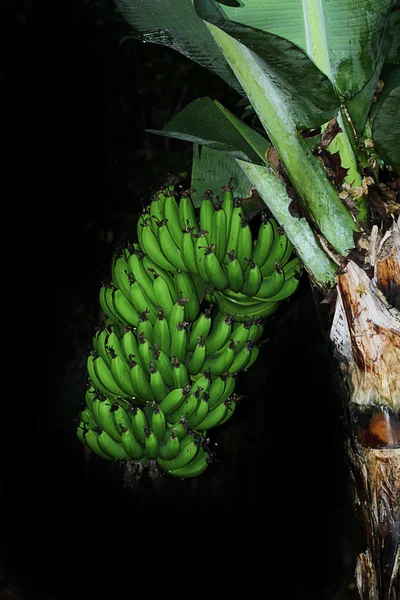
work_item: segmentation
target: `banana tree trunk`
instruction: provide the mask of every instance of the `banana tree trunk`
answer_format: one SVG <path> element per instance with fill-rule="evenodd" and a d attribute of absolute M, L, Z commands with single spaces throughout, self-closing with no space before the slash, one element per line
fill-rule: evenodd
<path fill-rule="evenodd" d="M 368 258 L 372 279 L 363 268 L 351 260 L 337 276 L 337 295 L 336 308 L 331 330 L 331 337 L 348 394 L 345 407 L 348 429 L 347 447 L 350 467 L 350 481 L 354 506 L 363 526 L 367 548 L 357 559 L 356 580 L 361 600 L 399 600 L 400 596 L 400 311 L 400 233 L 395 221 L 392 228 L 382 239 L 375 226 L 372 231 Z"/>

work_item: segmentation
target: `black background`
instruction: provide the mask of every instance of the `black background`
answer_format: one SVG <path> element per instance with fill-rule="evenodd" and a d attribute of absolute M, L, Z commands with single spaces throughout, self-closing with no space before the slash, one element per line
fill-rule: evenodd
<path fill-rule="evenodd" d="M 142 206 L 168 173 L 182 173 L 182 185 L 189 185 L 191 146 L 147 134 L 144 129 L 161 127 L 176 112 L 199 95 L 215 97 L 237 113 L 238 96 L 214 76 L 173 51 L 132 40 L 120 43 L 130 28 L 116 19 L 110 6 L 75 1 L 32 4 L 21 2 L 9 23 L 15 25 L 15 51 L 9 64 L 13 158 L 11 186 L 16 193 L 15 227 L 19 261 L 19 286 L 11 299 L 19 314 L 12 330 L 25 337 L 17 383 L 22 415 L 29 415 L 26 442 L 20 443 L 14 420 L 9 420 L 8 494 L 10 535 L 4 550 L 2 565 L 2 596 L 46 599 L 93 597 L 112 584 L 113 595 L 154 593 L 154 585 L 166 593 L 230 593 L 243 586 L 247 593 L 274 587 L 272 597 L 315 600 L 351 598 L 355 557 L 363 546 L 350 504 L 339 381 L 318 317 L 316 303 L 305 276 L 297 294 L 268 321 L 265 334 L 267 341 L 256 364 L 239 378 L 238 390 L 247 396 L 231 421 L 211 433 L 220 459 L 195 481 L 144 478 L 135 492 L 124 486 L 122 468 L 87 454 L 75 436 L 77 405 L 84 393 L 86 352 L 98 317 L 97 296 L 101 279 L 109 274 L 109 262 L 116 243 L 134 236 L 136 218 Z M 107 243 L 106 232 L 112 232 L 112 243 Z"/>

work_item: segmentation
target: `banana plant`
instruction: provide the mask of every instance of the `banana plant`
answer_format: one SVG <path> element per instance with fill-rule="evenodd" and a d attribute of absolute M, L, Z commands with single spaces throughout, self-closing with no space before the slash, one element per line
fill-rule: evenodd
<path fill-rule="evenodd" d="M 207 95 L 192 102 L 154 134 L 193 141 L 193 163 L 192 182 L 198 190 L 197 205 L 202 201 L 201 183 L 216 160 L 222 165 L 211 183 L 220 187 L 233 177 L 240 190 L 256 192 L 287 233 L 307 271 L 311 285 L 331 309 L 327 329 L 346 392 L 344 412 L 348 426 L 347 447 L 355 507 L 364 525 L 367 549 L 357 558 L 356 581 L 362 600 L 394 600 L 400 596 L 400 208 L 400 4 L 392 0 L 164 0 L 115 0 L 117 6 L 132 28 L 132 36 L 142 41 L 165 45 L 181 53 L 223 79 L 230 87 L 246 114 L 235 114 Z M 252 114 L 259 127 L 250 125 L 247 116 Z"/>

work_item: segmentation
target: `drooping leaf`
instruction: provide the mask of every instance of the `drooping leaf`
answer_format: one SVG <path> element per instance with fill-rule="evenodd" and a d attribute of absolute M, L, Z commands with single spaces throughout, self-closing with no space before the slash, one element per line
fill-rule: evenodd
<path fill-rule="evenodd" d="M 372 138 L 378 153 L 382 159 L 400 174 L 400 121 L 399 117 L 400 113 L 400 86 L 393 89 L 383 102 L 372 124 Z"/>
<path fill-rule="evenodd" d="M 234 157 L 255 162 L 265 162 L 265 157 L 270 144 L 261 134 L 257 132 L 216 101 L 208 97 L 203 97 L 192 102 L 168 122 L 162 130 L 148 130 L 149 132 L 168 137 L 177 138 L 208 146 L 215 149 L 225 151 Z"/>
<path fill-rule="evenodd" d="M 338 98 L 332 84 L 303 50 L 286 39 L 250 26 L 230 20 L 224 16 L 222 9 L 210 0 L 193 0 L 199 15 L 208 22 L 217 27 L 243 44 L 261 59 L 266 73 L 284 98 L 294 120 L 298 127 L 304 129 L 315 127 L 329 120 L 336 114 L 339 104 Z"/>
<path fill-rule="evenodd" d="M 218 75 L 239 93 L 243 93 L 227 62 L 201 19 L 197 16 L 191 0 L 114 0 L 117 6 L 124 17 L 133 28 L 133 36 L 142 41 L 161 44 L 174 49 Z"/>
<path fill-rule="evenodd" d="M 200 206 L 205 191 L 211 189 L 217 197 L 221 192 L 222 187 L 230 183 L 234 186 L 234 192 L 236 196 L 247 197 L 251 187 L 251 183 L 234 158 L 223 152 L 204 146 L 197 144 L 193 144 L 193 155 L 192 176 L 191 185 L 196 190 L 191 196 L 196 207 Z"/>

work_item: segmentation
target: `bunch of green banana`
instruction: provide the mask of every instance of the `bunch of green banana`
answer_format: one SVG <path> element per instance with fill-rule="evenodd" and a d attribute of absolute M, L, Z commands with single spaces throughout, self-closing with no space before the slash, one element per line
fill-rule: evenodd
<path fill-rule="evenodd" d="M 177 195 L 172 185 L 158 191 L 137 221 L 137 241 L 118 248 L 113 256 L 110 282 L 102 284 L 99 296 L 100 305 L 106 318 L 93 334 L 93 346 L 87 358 L 89 385 L 77 432 L 78 438 L 100 456 L 121 461 L 139 461 L 142 465 L 157 464 L 160 469 L 179 477 L 191 477 L 203 473 L 211 459 L 203 443 L 208 430 L 227 421 L 234 413 L 239 398 L 234 392 L 238 373 L 250 367 L 258 357 L 264 328 L 264 318 L 274 312 L 282 301 L 295 291 L 299 281 L 300 263 L 297 257 L 292 258 L 292 245 L 275 220 L 263 213 L 257 237 L 253 240 L 249 221 L 243 214 L 242 200 L 234 197 L 230 185 L 224 187 L 220 198 L 214 201 L 212 192 L 207 191 L 199 211 L 195 210 L 190 197 L 192 190 Z"/>

